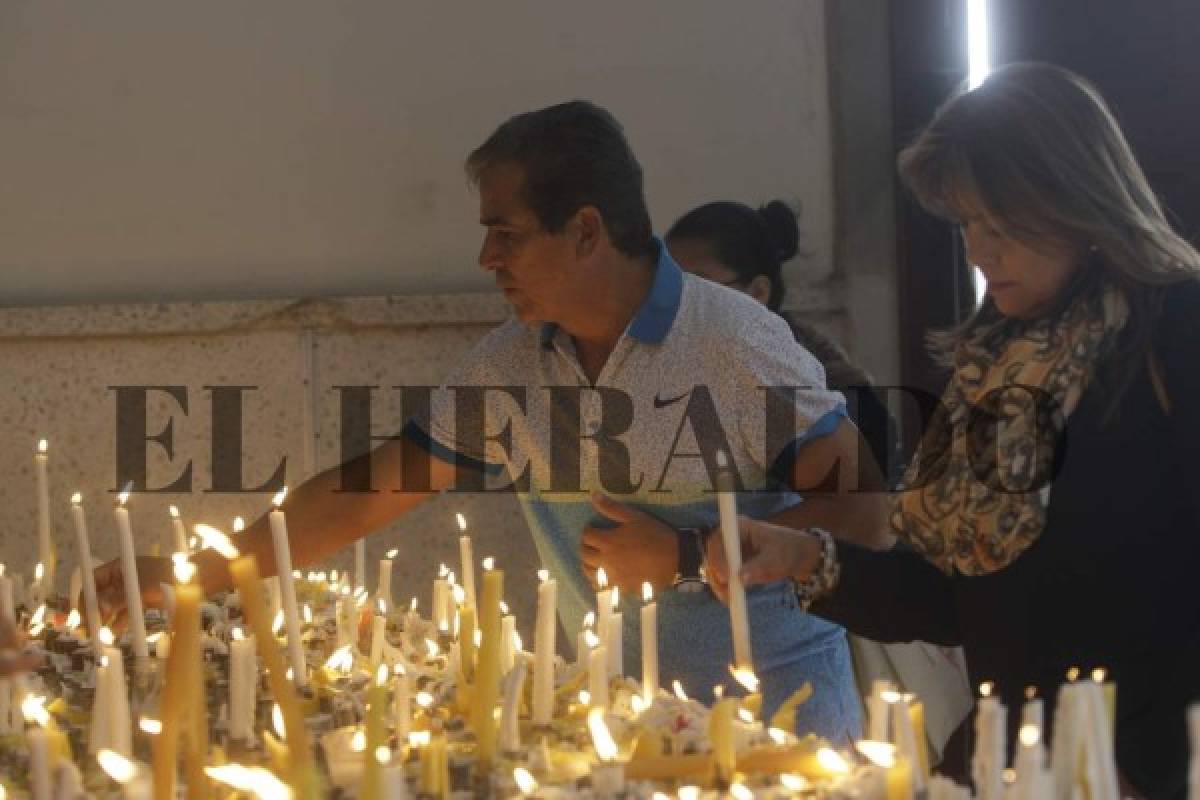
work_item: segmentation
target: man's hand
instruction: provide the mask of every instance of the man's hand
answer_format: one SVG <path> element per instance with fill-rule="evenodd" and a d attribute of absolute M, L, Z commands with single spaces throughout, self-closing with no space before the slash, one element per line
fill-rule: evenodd
<path fill-rule="evenodd" d="M 24 644 L 24 639 L 11 619 L 4 617 L 0 617 L 0 679 L 37 668 L 41 662 L 40 656 L 34 653 L 27 653 L 20 651 Z"/>
<path fill-rule="evenodd" d="M 121 563 L 118 558 L 95 569 L 95 580 L 101 623 L 109 625 L 116 633 L 123 629 L 127 623 L 125 586 Z M 163 603 L 162 583 L 170 583 L 173 579 L 173 569 L 169 558 L 137 556 L 138 579 L 144 607 L 158 607 Z"/>
<path fill-rule="evenodd" d="M 601 528 L 590 525 L 583 530 L 581 556 L 585 574 L 595 587 L 597 568 L 604 567 L 610 586 L 618 586 L 622 592 L 640 593 L 643 582 L 649 582 L 656 590 L 671 585 L 678 567 L 678 541 L 675 529 L 651 515 L 619 502 L 598 492 L 593 492 L 591 498 L 593 505 L 600 514 L 618 524 L 615 528 Z"/>
<path fill-rule="evenodd" d="M 819 540 L 807 532 L 739 516 L 739 528 L 742 556 L 741 578 L 744 585 L 755 585 L 790 579 L 802 581 L 809 577 L 821 557 Z M 706 548 L 707 573 L 712 590 L 724 602 L 728 603 L 729 583 L 728 564 L 722 538 L 718 529 L 709 539 Z"/>

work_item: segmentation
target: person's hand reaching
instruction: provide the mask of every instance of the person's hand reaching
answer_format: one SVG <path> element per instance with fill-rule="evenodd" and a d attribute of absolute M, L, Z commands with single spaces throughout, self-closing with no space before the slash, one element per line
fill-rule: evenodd
<path fill-rule="evenodd" d="M 41 660 L 40 656 L 34 653 L 23 652 L 24 638 L 16 626 L 13 620 L 5 617 L 0 617 L 0 678 L 5 678 L 23 672 L 35 669 L 40 666 Z"/>
<path fill-rule="evenodd" d="M 127 626 L 125 585 L 121 562 L 117 559 L 96 568 L 95 573 L 96 590 L 102 625 L 107 625 L 117 634 Z M 173 571 L 171 561 L 167 558 L 147 556 L 137 556 L 138 577 L 143 606 L 147 608 L 161 606 L 163 599 L 161 584 L 173 581 Z"/>
<path fill-rule="evenodd" d="M 790 579 L 802 582 L 808 578 L 820 562 L 821 554 L 820 539 L 807 532 L 739 516 L 742 563 L 740 574 L 743 584 L 748 586 Z M 718 528 L 709 538 L 706 551 L 706 566 L 710 587 L 722 601 L 728 603 L 729 589 L 728 563 L 722 537 Z"/>

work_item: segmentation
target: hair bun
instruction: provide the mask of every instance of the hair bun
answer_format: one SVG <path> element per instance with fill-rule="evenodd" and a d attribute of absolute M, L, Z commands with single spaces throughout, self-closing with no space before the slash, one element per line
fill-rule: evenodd
<path fill-rule="evenodd" d="M 799 243 L 799 226 L 796 212 L 784 202 L 778 199 L 771 201 L 758 209 L 757 213 L 765 225 L 780 262 L 786 262 L 797 255 Z"/>

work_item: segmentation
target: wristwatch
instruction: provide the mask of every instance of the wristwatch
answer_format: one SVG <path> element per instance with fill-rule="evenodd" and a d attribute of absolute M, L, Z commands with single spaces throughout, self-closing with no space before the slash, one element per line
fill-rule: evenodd
<path fill-rule="evenodd" d="M 700 528 L 689 527 L 677 529 L 678 543 L 678 564 L 674 587 L 678 591 L 686 593 L 698 592 L 704 590 L 707 584 L 704 568 L 704 547 L 707 531 Z"/>

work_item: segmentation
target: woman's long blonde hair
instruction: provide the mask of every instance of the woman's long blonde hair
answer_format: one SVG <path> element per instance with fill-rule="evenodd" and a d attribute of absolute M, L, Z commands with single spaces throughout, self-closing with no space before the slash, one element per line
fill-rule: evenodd
<path fill-rule="evenodd" d="M 935 214 L 955 221 L 982 210 L 1002 225 L 1005 233 L 1034 247 L 1051 243 L 1070 246 L 1087 255 L 1088 264 L 1077 284 L 1088 285 L 1101 274 L 1125 292 L 1130 308 L 1126 339 L 1116 359 L 1126 366 L 1144 358 L 1166 286 L 1200 275 L 1200 253 L 1171 228 L 1157 199 L 1110 110 L 1094 87 L 1069 70 L 1043 63 L 1015 63 L 996 69 L 977 89 L 959 91 L 941 106 L 928 126 L 899 156 L 899 174 L 921 204 Z M 959 330 L 932 342 L 944 351 L 978 322 L 995 319 L 997 313 L 989 298 Z"/>

